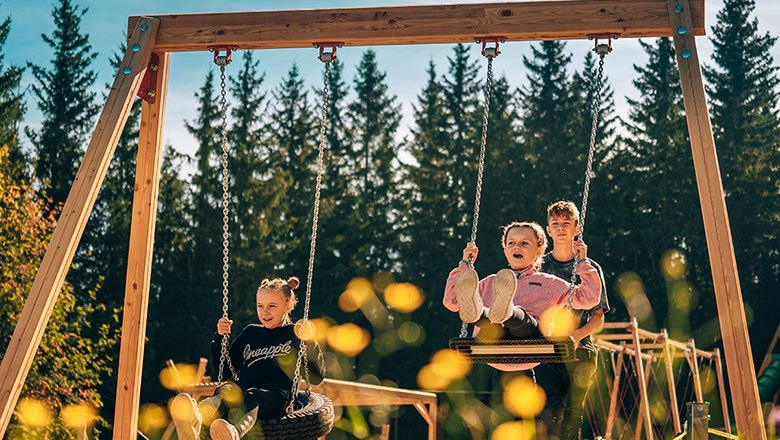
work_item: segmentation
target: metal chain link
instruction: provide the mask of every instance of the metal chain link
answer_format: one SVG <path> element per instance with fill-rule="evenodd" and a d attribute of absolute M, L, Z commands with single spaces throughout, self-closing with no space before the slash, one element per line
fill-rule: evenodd
<path fill-rule="evenodd" d="M 492 93 L 492 80 L 493 74 L 492 65 L 494 56 L 486 55 L 487 61 L 487 71 L 484 98 L 484 104 L 483 121 L 478 164 L 478 170 L 472 229 L 470 242 L 476 243 L 477 234 L 484 172 L 487 136 L 488 132 L 488 121 L 490 105 L 490 101 Z M 462 321 L 459 337 L 464 338 L 467 336 L 467 330 L 468 324 Z M 469 267 L 473 269 L 474 265 L 473 257 L 469 255 Z"/>
<path fill-rule="evenodd" d="M 229 280 L 229 185 L 227 115 L 226 81 L 225 68 L 227 60 L 220 57 L 217 61 L 226 63 L 220 65 L 220 101 L 221 123 L 221 145 L 222 153 L 221 157 L 222 173 L 222 218 L 223 222 L 222 229 L 223 248 L 222 253 L 222 317 L 228 320 Z M 218 382 L 222 384 L 224 373 L 224 366 L 227 362 L 233 380 L 237 380 L 237 375 L 229 356 L 229 334 L 222 335 L 220 362 L 218 374 Z"/>
<path fill-rule="evenodd" d="M 322 104 L 317 161 L 317 171 L 314 202 L 310 250 L 308 265 L 307 281 L 302 322 L 307 326 L 309 315 L 312 283 L 316 249 L 322 180 L 322 176 L 324 172 L 324 159 L 325 137 L 327 125 L 327 114 L 329 94 L 330 68 L 331 61 L 324 61 L 325 67 L 322 97 Z M 301 339 L 291 391 L 292 398 L 287 408 L 287 413 L 292 412 L 294 401 L 301 378 L 301 366 L 305 370 L 304 375 L 307 385 L 306 394 L 310 394 L 310 386 L 308 364 L 308 355 L 306 351 L 306 342 Z"/>
<path fill-rule="evenodd" d="M 472 229 L 470 241 L 476 242 L 480 208 L 482 187 L 483 183 L 484 167 L 488 129 L 488 121 L 490 102 L 492 91 L 492 78 L 493 74 L 492 69 L 493 56 L 487 56 L 488 61 L 486 83 L 484 99 L 483 123 L 480 148 L 477 182 L 475 200 Z M 470 261 L 470 266 L 473 266 L 473 262 Z"/>
<path fill-rule="evenodd" d="M 604 60 L 607 52 L 599 52 L 599 63 L 595 87 L 596 87 L 591 110 L 592 112 L 592 121 L 584 185 L 578 234 L 577 239 L 582 240 L 584 229 L 589 195 L 597 133 L 599 116 L 602 99 Z M 568 307 L 571 308 L 577 276 L 577 267 L 574 263 L 570 284 L 570 292 L 568 296 L 567 303 Z"/>

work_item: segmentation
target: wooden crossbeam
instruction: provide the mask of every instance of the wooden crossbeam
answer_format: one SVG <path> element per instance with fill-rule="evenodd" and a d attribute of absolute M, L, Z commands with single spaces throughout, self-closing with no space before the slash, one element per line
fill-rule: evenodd
<path fill-rule="evenodd" d="M 317 42 L 339 42 L 349 46 L 470 43 L 480 36 L 501 36 L 510 41 L 529 41 L 586 39 L 589 34 L 615 34 L 630 38 L 671 36 L 671 25 L 665 0 L 549 0 L 545 1 L 414 6 L 322 9 L 163 15 L 154 15 L 161 23 L 156 50 L 165 52 L 202 51 L 214 46 L 233 46 L 239 49 L 306 48 Z M 693 23 L 691 31 L 697 35 L 705 35 L 705 0 L 691 0 Z M 141 16 L 131 16 L 128 25 L 128 35 L 132 39 L 132 32 Z"/>

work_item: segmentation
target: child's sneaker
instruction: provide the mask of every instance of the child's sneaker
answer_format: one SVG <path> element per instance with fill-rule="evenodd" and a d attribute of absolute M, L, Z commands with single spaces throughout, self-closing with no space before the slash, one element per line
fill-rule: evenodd
<path fill-rule="evenodd" d="M 517 279 L 515 273 L 509 269 L 503 269 L 498 271 L 494 279 L 493 286 L 495 298 L 493 302 L 490 306 L 487 315 L 489 320 L 493 323 L 500 324 L 506 321 L 510 316 L 514 306 L 513 299 L 515 294 Z"/>
<path fill-rule="evenodd" d="M 479 295 L 478 286 L 479 281 L 477 272 L 472 268 L 467 268 L 459 273 L 454 286 L 459 308 L 459 315 L 462 321 L 469 323 L 473 323 L 479 320 L 482 315 L 483 309 L 483 305 Z"/>
<path fill-rule="evenodd" d="M 227 421 L 223 419 L 217 419 L 211 424 L 209 432 L 212 440 L 238 440 L 241 438 L 239 433 L 236 427 Z"/>
<path fill-rule="evenodd" d="M 196 401 L 188 393 L 180 393 L 172 399 L 170 406 L 170 413 L 177 433 L 177 437 L 182 440 L 197 440 L 200 433 L 202 420 L 200 413 L 199 413 Z"/>

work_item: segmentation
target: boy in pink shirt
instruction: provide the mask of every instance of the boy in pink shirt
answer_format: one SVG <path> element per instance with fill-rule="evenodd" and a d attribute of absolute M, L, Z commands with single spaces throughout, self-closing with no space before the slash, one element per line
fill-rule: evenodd
<path fill-rule="evenodd" d="M 463 258 L 457 267 L 450 272 L 447 280 L 443 302 L 446 308 L 459 314 L 465 323 L 475 323 L 474 336 L 479 332 L 480 326 L 492 324 L 503 326 L 505 339 L 513 339 L 549 336 L 550 331 L 538 328 L 539 318 L 549 309 L 569 306 L 574 309 L 589 310 L 599 303 L 601 283 L 597 270 L 586 259 L 587 247 L 581 240 L 575 243 L 577 254 L 577 270 L 582 282 L 571 291 L 569 283 L 557 277 L 538 271 L 547 245 L 547 238 L 541 226 L 534 222 L 514 222 L 503 227 L 502 246 L 510 268 L 501 270 L 481 280 L 471 265 L 476 259 L 479 250 L 474 243 L 469 242 L 463 252 Z M 515 371 L 529 368 L 528 364 L 496 364 L 492 367 L 505 371 Z"/>

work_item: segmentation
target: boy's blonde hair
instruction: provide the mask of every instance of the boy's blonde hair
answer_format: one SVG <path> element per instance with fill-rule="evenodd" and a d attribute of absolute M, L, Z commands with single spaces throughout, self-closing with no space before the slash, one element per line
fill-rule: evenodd
<path fill-rule="evenodd" d="M 547 208 L 547 218 L 548 220 L 553 217 L 560 217 L 573 220 L 577 226 L 579 225 L 580 219 L 580 214 L 578 208 L 572 201 L 562 200 L 550 204 Z"/>
<path fill-rule="evenodd" d="M 297 297 L 294 291 L 300 284 L 299 278 L 293 276 L 285 280 L 280 278 L 270 279 L 263 279 L 257 290 L 257 292 L 264 289 L 281 292 L 285 298 L 287 300 L 291 302 L 293 309 L 297 304 Z"/>
<path fill-rule="evenodd" d="M 548 243 L 546 235 L 542 226 L 535 222 L 527 222 L 529 221 L 521 222 L 515 221 L 502 227 L 502 231 L 501 246 L 504 247 L 506 243 L 506 238 L 510 230 L 517 228 L 529 228 L 535 235 L 537 244 L 542 250 L 540 256 L 545 254 Z M 536 269 L 540 268 L 542 259 L 538 258 L 533 265 Z"/>

